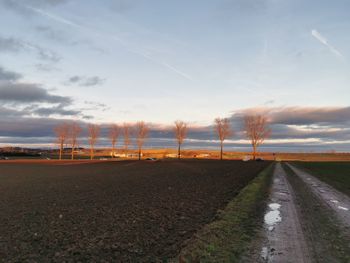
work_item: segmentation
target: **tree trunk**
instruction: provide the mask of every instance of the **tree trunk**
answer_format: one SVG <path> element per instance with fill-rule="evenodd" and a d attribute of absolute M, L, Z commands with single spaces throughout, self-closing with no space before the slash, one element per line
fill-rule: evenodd
<path fill-rule="evenodd" d="M 61 142 L 59 156 L 59 160 L 61 160 L 62 159 L 62 155 L 63 145 Z"/>
<path fill-rule="evenodd" d="M 115 145 L 113 142 L 112 147 L 112 158 L 116 157 L 115 156 Z"/>
<path fill-rule="evenodd" d="M 72 146 L 71 155 L 71 159 L 74 160 L 74 146 Z"/>
<path fill-rule="evenodd" d="M 256 160 L 256 145 L 253 145 L 253 160 Z"/>
<path fill-rule="evenodd" d="M 93 147 L 91 147 L 90 152 L 90 160 L 93 160 L 94 155 L 94 151 Z"/>
<path fill-rule="evenodd" d="M 180 161 L 181 155 L 181 145 L 179 142 L 178 147 L 178 158 Z"/>
<path fill-rule="evenodd" d="M 139 148 L 138 157 L 139 162 L 141 159 L 141 148 Z"/>
<path fill-rule="evenodd" d="M 220 160 L 223 160 L 223 143 L 221 140 L 220 149 L 221 147 L 220 152 Z"/>

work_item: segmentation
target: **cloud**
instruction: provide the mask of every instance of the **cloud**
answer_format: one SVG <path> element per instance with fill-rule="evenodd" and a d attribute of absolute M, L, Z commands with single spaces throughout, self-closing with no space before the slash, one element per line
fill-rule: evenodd
<path fill-rule="evenodd" d="M 51 64 L 47 64 L 39 63 L 35 65 L 35 68 L 39 71 L 48 72 L 52 71 L 59 70 L 59 69 Z"/>
<path fill-rule="evenodd" d="M 4 70 L 0 65 L 0 81 L 15 81 L 21 78 L 22 76 L 23 75 L 13 72 Z"/>
<path fill-rule="evenodd" d="M 8 37 L 9 38 L 0 36 L 0 52 L 13 52 L 15 53 L 23 51 L 34 51 L 38 57 L 39 59 L 55 63 L 60 62 L 61 58 L 56 52 L 46 49 L 34 44 L 16 38 Z"/>
<path fill-rule="evenodd" d="M 71 76 L 66 83 L 69 85 L 70 84 L 76 84 L 80 86 L 83 86 L 88 87 L 101 85 L 104 83 L 105 79 L 103 79 L 97 76 L 90 77 L 78 76 Z"/>
<path fill-rule="evenodd" d="M 51 103 L 55 104 L 57 103 L 66 105 L 71 103 L 72 99 L 68 97 L 64 96 L 54 95 L 50 93 L 45 89 L 41 87 L 37 84 L 27 83 L 17 83 L 10 82 L 6 83 L 0 83 L 0 101 L 5 102 L 28 103 L 36 102 L 47 103 Z"/>
<path fill-rule="evenodd" d="M 77 116 L 81 114 L 81 111 L 79 110 L 68 110 L 63 108 L 62 105 L 57 105 L 59 106 L 51 107 L 40 107 L 34 110 L 32 113 L 37 115 L 39 116 L 43 116 L 47 117 L 52 115 L 71 116 Z"/>
<path fill-rule="evenodd" d="M 344 58 L 340 51 L 339 51 L 334 47 L 330 44 L 329 44 L 328 40 L 315 29 L 311 30 L 311 35 L 315 38 L 321 43 L 327 47 L 328 47 L 329 50 L 338 57 L 343 58 Z"/>
<path fill-rule="evenodd" d="M 273 123 L 295 125 L 310 125 L 314 124 L 323 125 L 331 125 L 346 124 L 350 122 L 350 107 L 285 107 L 283 108 L 274 108 L 270 113 L 270 118 Z"/>
<path fill-rule="evenodd" d="M 20 82 L 22 75 L 11 71 L 8 71 L 0 67 L 0 98 L 1 108 L 0 117 L 5 118 L 3 117 L 19 116 L 23 117 L 30 116 L 44 116 L 46 117 L 54 115 L 59 116 L 79 116 L 84 118 L 86 117 L 90 118 L 91 116 L 84 115 L 80 109 L 70 109 L 73 104 L 73 99 L 67 96 L 62 96 L 53 94 L 49 91 L 41 86 L 41 84 Z"/>
<path fill-rule="evenodd" d="M 267 116 L 272 130 L 271 139 L 276 140 L 287 139 L 291 141 L 291 142 L 296 139 L 317 139 L 321 145 L 330 141 L 337 141 L 350 140 L 350 107 L 257 107 L 253 108 L 250 108 L 238 110 L 233 113 L 230 118 L 233 127 L 236 131 L 236 137 L 244 139 L 243 126 L 243 117 L 248 114 L 263 114 Z"/>
<path fill-rule="evenodd" d="M 328 107 L 262 107 L 237 110 L 231 115 L 230 120 L 235 132 L 233 137 L 225 142 L 226 148 L 237 149 L 236 147 L 244 147 L 248 150 L 250 146 L 243 131 L 242 118 L 246 113 L 264 113 L 268 114 L 272 131 L 272 135 L 264 146 L 271 151 L 276 151 L 276 147 L 287 150 L 292 149 L 295 151 L 313 149 L 324 151 L 325 150 L 335 149 L 346 150 L 350 145 L 350 122 L 343 116 L 348 113 L 349 107 L 338 108 Z M 0 106 L 0 118 L 2 125 L 0 127 L 0 136 L 10 136 L 15 138 L 7 140 L 10 142 L 16 141 L 21 143 L 32 142 L 34 139 L 37 143 L 50 141 L 50 138 L 53 143 L 53 127 L 59 123 L 68 119 L 62 120 L 45 117 L 45 110 L 38 107 L 24 110 L 33 111 L 38 110 L 42 111 L 41 117 L 35 118 L 31 118 L 18 111 L 12 109 L 8 109 Z M 217 147 L 218 141 L 212 125 L 202 126 L 190 127 L 188 135 L 188 140 L 185 141 L 185 147 L 189 146 L 202 148 L 207 146 L 212 147 Z M 146 146 L 169 147 L 175 147 L 175 142 L 173 136 L 173 129 L 172 125 L 165 125 L 153 123 L 149 123 L 150 130 L 149 139 Z M 109 123 L 102 124 L 101 135 L 107 137 L 108 131 Z M 108 139 L 101 139 L 101 145 L 105 146 L 109 144 Z M 83 121 L 79 123 L 85 128 L 86 122 Z M 81 119 L 89 120 L 90 116 L 86 116 Z M 86 138 L 80 138 L 83 145 Z M 18 140 L 19 136 L 24 140 Z M 304 113 L 305 118 L 302 118 Z"/>
<path fill-rule="evenodd" d="M 18 52 L 23 49 L 25 48 L 25 46 L 23 42 L 18 40 L 19 39 L 11 38 L 5 38 L 0 36 L 0 52 Z"/>

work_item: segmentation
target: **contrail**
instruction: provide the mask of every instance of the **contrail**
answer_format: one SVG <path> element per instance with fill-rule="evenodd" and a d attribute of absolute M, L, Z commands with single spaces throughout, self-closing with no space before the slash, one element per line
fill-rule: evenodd
<path fill-rule="evenodd" d="M 314 37 L 321 43 L 329 48 L 329 50 L 337 56 L 341 58 L 344 58 L 344 56 L 334 47 L 330 44 L 329 43 L 327 39 L 316 30 L 314 29 L 312 30 L 311 31 L 311 35 Z"/>
<path fill-rule="evenodd" d="M 193 81 L 193 80 L 189 75 L 185 73 L 173 66 L 165 62 L 157 60 L 146 53 L 147 52 L 137 51 L 129 48 L 129 47 L 123 40 L 115 36 L 114 36 L 106 35 L 110 38 L 111 38 L 116 41 L 121 45 L 129 52 L 140 56 L 152 62 L 168 69 L 180 76 L 186 79 Z M 26 8 L 38 14 L 47 18 L 63 24 L 71 26 L 76 28 L 83 29 L 90 31 L 94 31 L 94 34 L 98 34 L 98 35 L 102 36 L 101 33 L 95 30 L 91 29 L 61 17 L 44 11 L 40 9 L 25 5 L 22 5 Z M 103 37 L 106 37 L 104 34 Z"/>
<path fill-rule="evenodd" d="M 43 11 L 43 10 L 29 6 L 25 5 L 22 5 L 28 9 L 33 11 L 39 14 L 55 21 L 61 23 L 74 27 L 82 29 L 84 27 L 80 25 L 63 18 L 49 13 Z"/>
<path fill-rule="evenodd" d="M 167 68 L 179 75 L 189 80 L 193 81 L 193 78 L 192 78 L 187 74 L 169 64 L 165 62 L 159 61 L 155 59 L 149 55 L 145 52 L 137 51 L 129 48 L 127 44 L 122 40 L 121 39 L 114 36 L 113 39 L 121 44 L 126 50 L 130 52 L 138 55 L 152 62 Z"/>

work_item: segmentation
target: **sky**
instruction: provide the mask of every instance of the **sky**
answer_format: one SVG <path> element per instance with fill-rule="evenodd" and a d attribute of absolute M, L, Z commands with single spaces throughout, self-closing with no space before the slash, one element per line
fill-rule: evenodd
<path fill-rule="evenodd" d="M 135 122 L 142 119 L 152 126 L 152 146 L 171 141 L 171 126 L 177 118 L 188 122 L 194 129 L 189 135 L 188 143 L 194 147 L 203 147 L 216 142 L 212 127 L 214 117 L 230 117 L 235 134 L 229 142 L 233 148 L 247 146 L 242 129 L 242 116 L 246 113 L 267 114 L 272 128 L 272 135 L 266 146 L 286 150 L 300 151 L 329 150 L 350 151 L 350 63 L 350 18 L 349 14 L 350 4 L 349 0 L 321 1 L 287 0 L 197 0 L 189 1 L 137 0 L 0 0 L 0 145 L 48 145 L 53 143 L 53 127 L 58 123 L 68 120 L 75 120 L 84 125 L 89 122 L 98 123 L 107 127 L 109 123 Z"/>

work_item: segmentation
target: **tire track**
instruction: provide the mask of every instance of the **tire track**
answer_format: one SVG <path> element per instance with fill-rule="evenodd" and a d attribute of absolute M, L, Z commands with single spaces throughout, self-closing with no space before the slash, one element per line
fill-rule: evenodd
<path fill-rule="evenodd" d="M 302 179 L 304 183 L 310 187 L 311 191 L 323 201 L 329 207 L 334 211 L 337 217 L 346 227 L 350 227 L 350 197 L 340 192 L 329 185 L 321 181 L 317 178 L 302 170 L 288 163 L 287 165 L 292 169 L 294 173 Z"/>
<path fill-rule="evenodd" d="M 295 195 L 293 190 L 286 178 L 286 174 L 279 162 L 275 169 L 269 208 L 269 210 L 265 216 L 265 232 L 266 240 L 261 252 L 261 262 L 279 262 L 283 263 L 292 262 L 304 263 L 312 261 L 309 249 L 305 240 L 304 234 L 302 230 L 301 223 L 297 211 L 295 200 Z"/>

